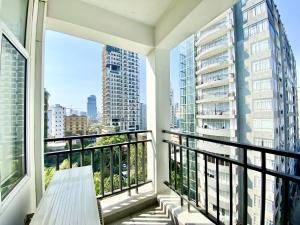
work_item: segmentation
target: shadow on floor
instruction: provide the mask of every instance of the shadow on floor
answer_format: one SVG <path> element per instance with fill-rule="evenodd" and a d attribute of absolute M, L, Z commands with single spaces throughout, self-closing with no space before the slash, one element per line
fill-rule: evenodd
<path fill-rule="evenodd" d="M 108 225 L 174 225 L 170 215 L 162 207 L 158 206 L 155 206 L 139 212 L 123 219 L 110 224 Z"/>

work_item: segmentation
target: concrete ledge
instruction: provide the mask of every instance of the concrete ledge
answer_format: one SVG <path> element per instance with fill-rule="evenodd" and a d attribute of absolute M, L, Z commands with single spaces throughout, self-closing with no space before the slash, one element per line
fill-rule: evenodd
<path fill-rule="evenodd" d="M 145 209 L 157 204 L 157 199 L 156 195 L 152 190 L 152 186 L 150 183 L 149 185 L 145 185 L 145 187 L 139 188 L 139 192 L 137 195 L 133 189 L 131 192 L 131 196 L 128 196 L 128 192 L 123 193 L 112 197 L 101 200 L 102 212 L 103 214 L 104 224 L 112 223 L 121 219 L 129 216 L 137 212 Z"/>
<path fill-rule="evenodd" d="M 180 202 L 180 197 L 174 192 L 170 190 L 157 194 L 157 200 L 159 203 L 160 207 L 167 211 L 171 216 L 175 224 L 180 225 L 214 225 L 214 223 L 212 222 L 207 218 L 192 207 L 190 207 L 190 211 L 188 211 L 187 202 L 186 204 L 185 202 L 183 207 L 181 207 Z"/>

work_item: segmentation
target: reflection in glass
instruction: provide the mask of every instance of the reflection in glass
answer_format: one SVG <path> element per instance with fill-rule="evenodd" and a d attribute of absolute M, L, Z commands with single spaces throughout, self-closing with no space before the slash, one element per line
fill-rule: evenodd
<path fill-rule="evenodd" d="M 4 199 L 7 195 L 25 174 L 25 98 L 26 60 L 4 36 L 2 39 L 1 53 L 0 72 L 0 167 L 1 177 L 0 175 L 1 198 Z"/>

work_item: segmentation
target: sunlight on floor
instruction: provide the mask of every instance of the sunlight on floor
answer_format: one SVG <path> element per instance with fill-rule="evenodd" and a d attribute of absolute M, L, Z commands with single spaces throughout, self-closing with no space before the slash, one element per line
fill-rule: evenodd
<path fill-rule="evenodd" d="M 171 218 L 165 210 L 159 206 L 155 207 L 152 207 L 143 211 L 137 213 L 123 219 L 110 224 L 108 225 L 171 225 L 175 224 L 173 223 Z"/>

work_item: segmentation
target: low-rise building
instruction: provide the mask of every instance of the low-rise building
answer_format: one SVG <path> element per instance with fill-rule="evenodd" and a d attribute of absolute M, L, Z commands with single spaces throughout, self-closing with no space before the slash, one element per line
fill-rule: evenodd
<path fill-rule="evenodd" d="M 86 134 L 87 130 L 87 116 L 69 115 L 71 116 L 65 116 L 64 118 L 65 122 L 64 126 L 65 130 L 65 136 L 74 135 L 81 135 Z"/>

